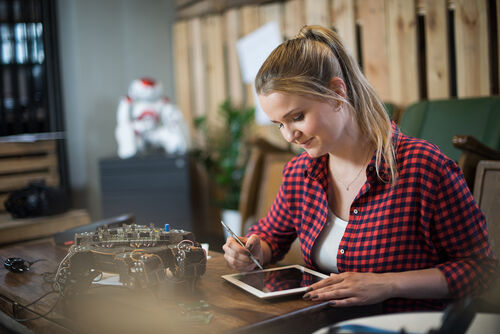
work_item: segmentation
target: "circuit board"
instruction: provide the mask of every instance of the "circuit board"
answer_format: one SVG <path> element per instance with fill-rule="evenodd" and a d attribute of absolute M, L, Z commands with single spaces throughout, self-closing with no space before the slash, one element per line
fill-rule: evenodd
<path fill-rule="evenodd" d="M 97 228 L 95 232 L 75 233 L 74 245 L 70 247 L 68 255 L 62 261 L 56 274 L 56 280 L 64 286 L 64 290 L 70 293 L 77 293 L 87 288 L 102 272 L 119 274 L 120 281 L 125 286 L 132 288 L 154 287 L 170 278 L 178 281 L 187 281 L 193 288 L 197 279 L 206 272 L 206 255 L 200 244 L 195 241 L 193 233 L 182 230 L 171 230 L 167 227 L 163 230 L 153 225 L 147 226 L 134 224 L 126 225 L 110 228 L 105 225 Z"/>

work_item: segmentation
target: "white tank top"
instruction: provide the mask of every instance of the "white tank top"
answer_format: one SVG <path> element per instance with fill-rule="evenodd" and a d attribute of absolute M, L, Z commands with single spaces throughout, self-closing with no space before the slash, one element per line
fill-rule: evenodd
<path fill-rule="evenodd" d="M 328 214 L 327 223 L 318 237 L 314 249 L 314 253 L 313 255 L 315 262 L 321 270 L 325 272 L 338 273 L 337 262 L 337 255 L 340 242 L 344 234 L 348 222 L 345 221 L 335 216 L 329 207 Z"/>

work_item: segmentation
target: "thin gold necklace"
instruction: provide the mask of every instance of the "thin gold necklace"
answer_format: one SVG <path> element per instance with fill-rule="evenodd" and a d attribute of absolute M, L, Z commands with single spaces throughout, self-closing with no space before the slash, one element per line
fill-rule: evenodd
<path fill-rule="evenodd" d="M 358 179 L 361 174 L 361 173 L 365 167 L 365 166 L 370 158 L 370 155 L 368 155 L 368 157 L 364 164 L 363 164 L 361 168 L 358 172 L 355 177 L 350 183 L 346 185 L 341 179 L 337 177 L 336 180 L 337 180 L 343 185 L 347 192 L 350 188 L 353 183 Z M 330 170 L 332 174 L 333 177 L 333 168 L 330 168 Z M 331 163 L 330 161 L 330 165 L 331 167 Z"/>

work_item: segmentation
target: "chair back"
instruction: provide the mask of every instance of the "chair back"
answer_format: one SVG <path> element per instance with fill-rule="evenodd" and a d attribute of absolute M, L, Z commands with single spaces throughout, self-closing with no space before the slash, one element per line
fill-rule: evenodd
<path fill-rule="evenodd" d="M 478 163 L 476 171 L 476 176 L 474 190 L 474 197 L 485 216 L 489 234 L 490 241 L 497 259 L 500 259 L 500 161 L 494 160 L 483 160 Z M 487 312 L 500 312 L 500 277 L 497 277 L 495 284 L 480 297 L 477 303 L 480 311 Z"/>
<path fill-rule="evenodd" d="M 390 119 L 397 123 L 398 123 L 399 111 L 395 105 L 391 103 L 387 102 L 384 102 L 384 107 Z"/>
<path fill-rule="evenodd" d="M 490 243 L 492 244 L 496 257 L 500 259 L 500 161 L 494 161 L 484 160 L 479 162 L 476 171 L 476 175 L 474 191 L 474 199 L 475 199 L 486 218 L 490 239 Z"/>
<path fill-rule="evenodd" d="M 453 136 L 458 135 L 471 135 L 484 144 L 495 150 L 500 149 L 500 96 L 487 97 L 426 101 L 421 101 L 407 107 L 402 116 L 399 124 L 401 131 L 405 134 L 410 136 L 424 139 L 438 146 L 444 154 L 457 161 L 460 159 L 461 151 L 453 146 L 452 141 Z"/>
<path fill-rule="evenodd" d="M 272 204 L 278 192 L 282 179 L 282 172 L 285 164 L 295 156 L 293 152 L 273 145 L 264 139 L 259 138 L 252 144 L 251 155 L 246 168 L 241 191 L 239 209 L 241 216 L 243 234 L 255 222 L 266 215 Z"/>

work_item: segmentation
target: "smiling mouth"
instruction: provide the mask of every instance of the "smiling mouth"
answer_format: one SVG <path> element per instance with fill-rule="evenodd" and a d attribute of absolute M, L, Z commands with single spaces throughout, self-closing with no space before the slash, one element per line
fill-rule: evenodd
<path fill-rule="evenodd" d="M 311 138 L 305 141 L 306 142 L 299 143 L 299 145 L 304 146 L 308 146 L 311 142 L 313 139 L 314 138 Z"/>

